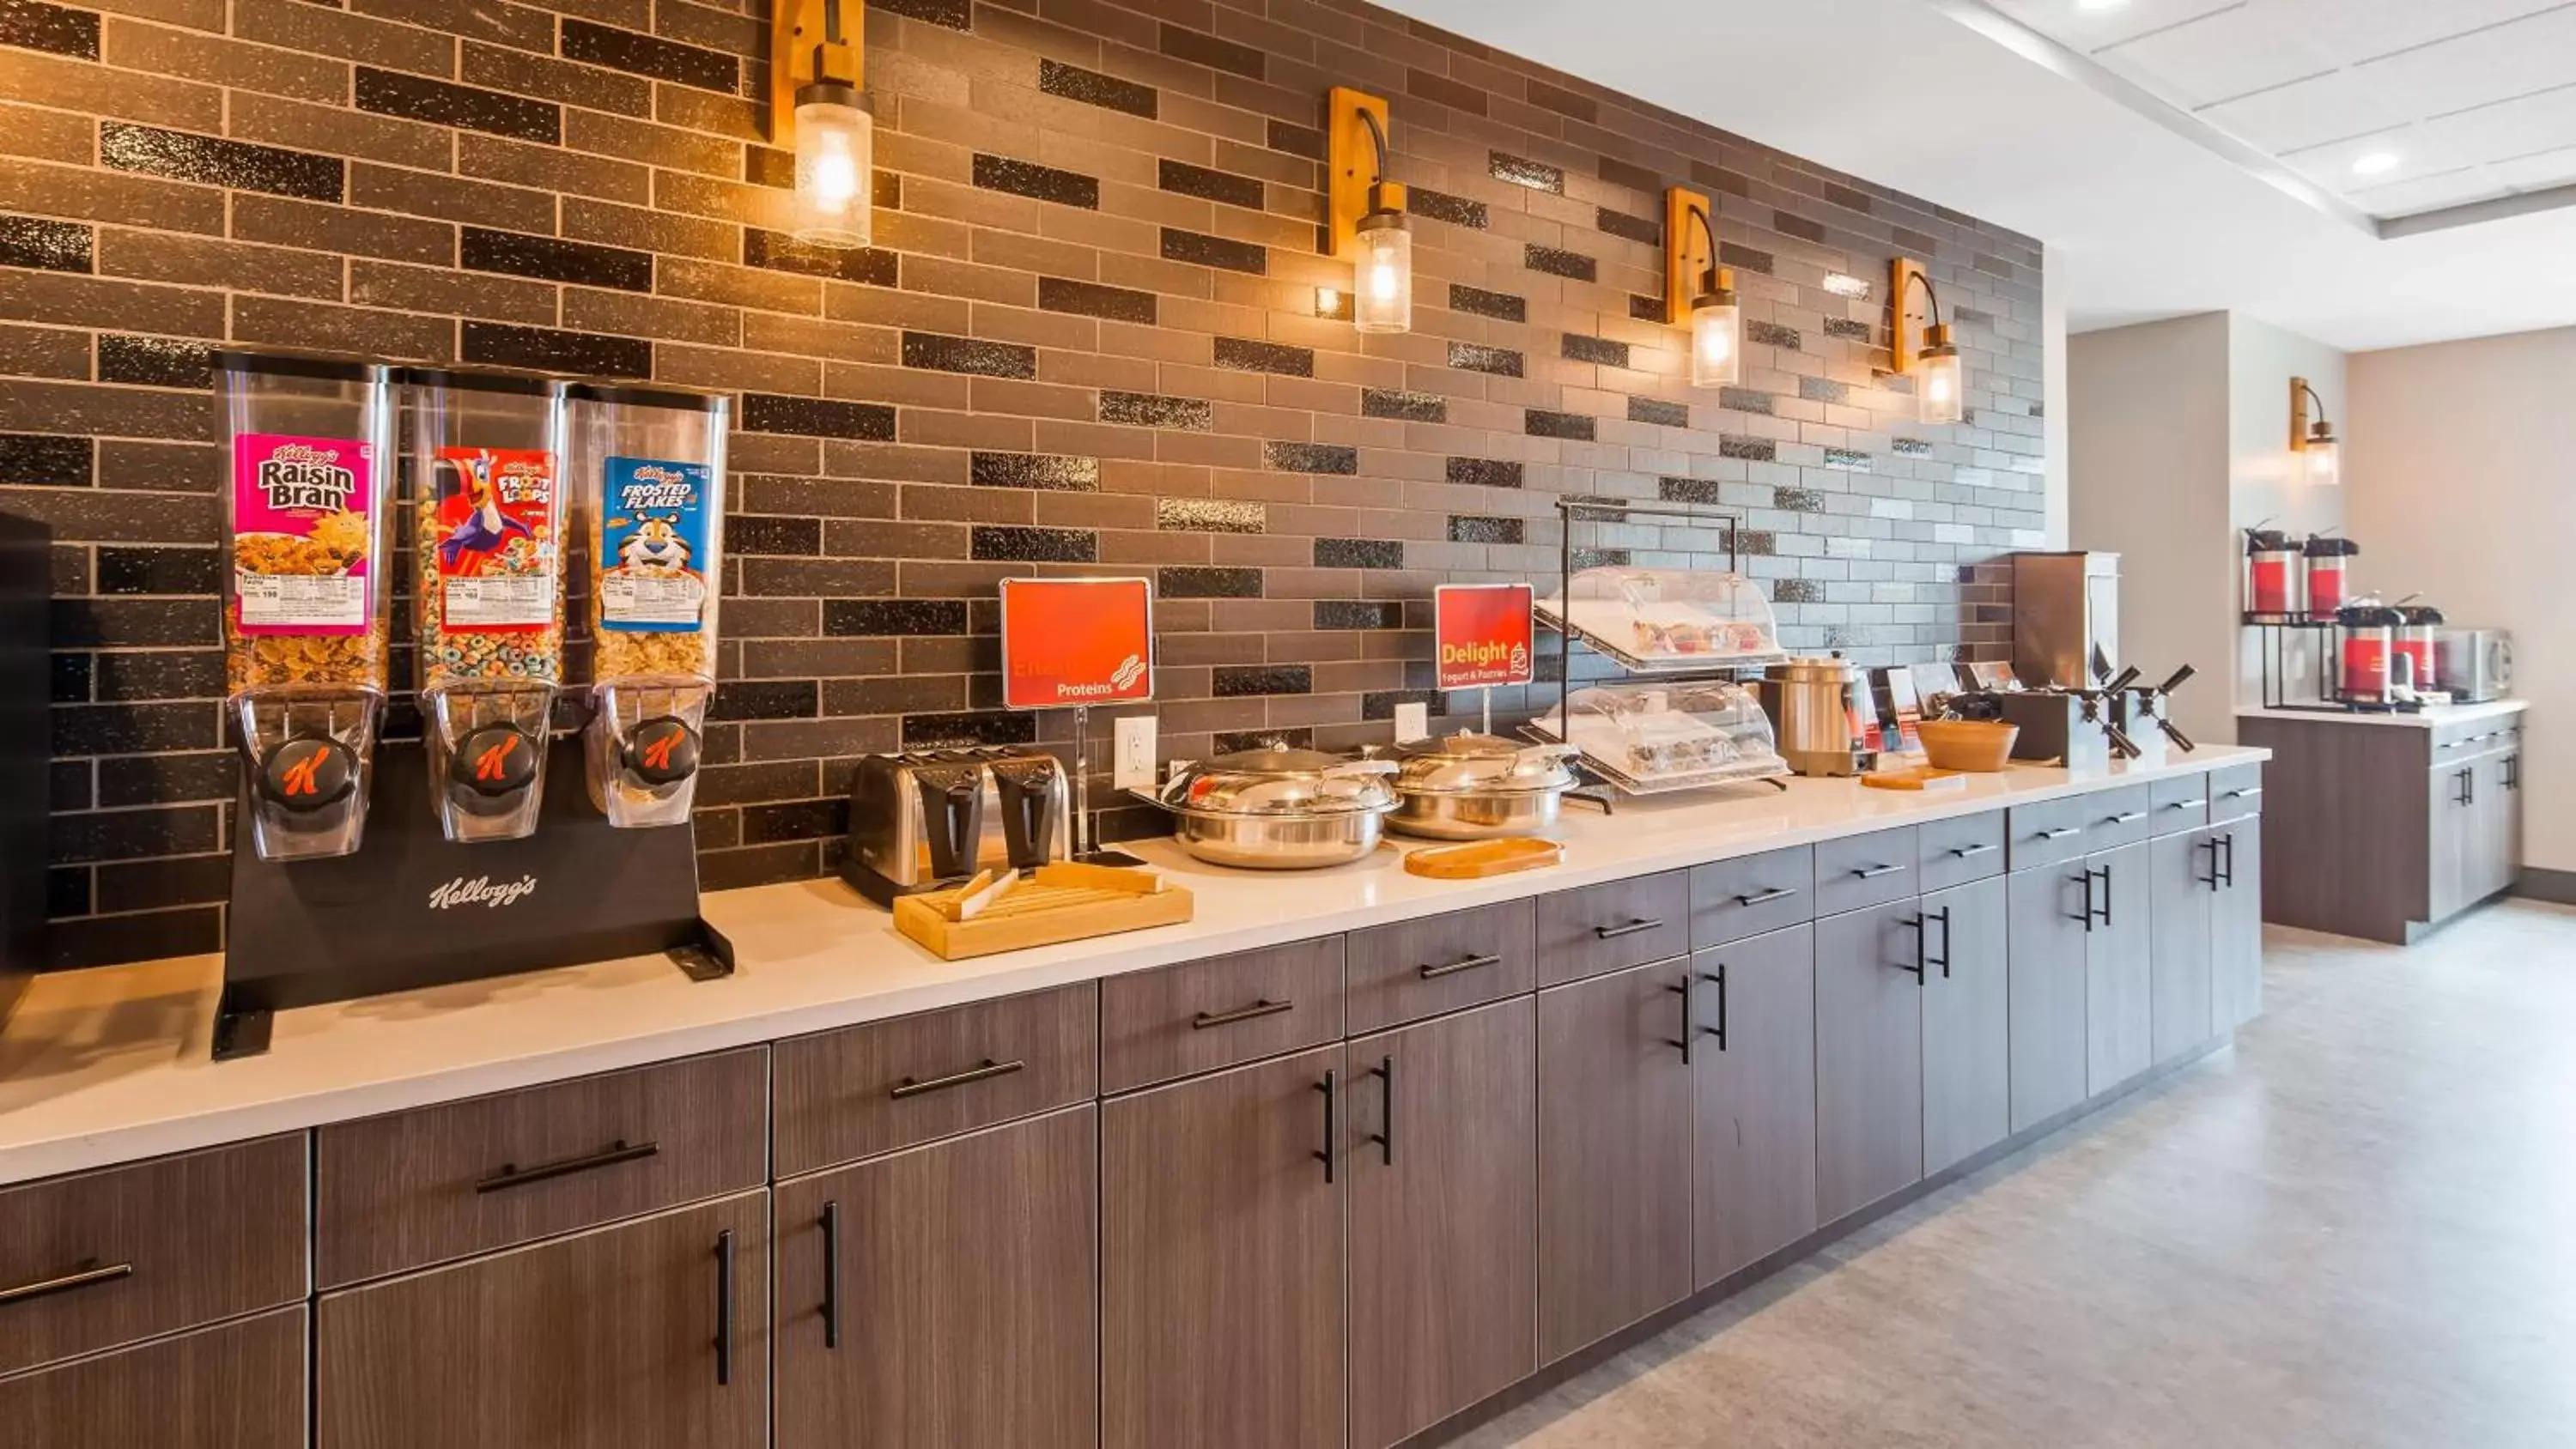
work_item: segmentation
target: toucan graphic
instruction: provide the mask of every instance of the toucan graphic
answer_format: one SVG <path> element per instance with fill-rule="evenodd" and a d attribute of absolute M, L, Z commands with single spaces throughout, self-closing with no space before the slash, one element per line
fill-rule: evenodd
<path fill-rule="evenodd" d="M 501 512 L 491 474 L 496 459 L 490 450 L 480 450 L 472 460 L 441 459 L 440 466 L 456 469 L 469 510 L 438 547 L 442 568 L 453 573 L 463 555 L 470 553 L 487 553 L 497 550 L 513 535 L 534 537 L 527 523 Z"/>

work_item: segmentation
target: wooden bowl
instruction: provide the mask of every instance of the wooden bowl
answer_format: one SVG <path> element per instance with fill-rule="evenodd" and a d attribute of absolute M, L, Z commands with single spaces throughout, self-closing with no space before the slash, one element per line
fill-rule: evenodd
<path fill-rule="evenodd" d="M 1929 764 L 1934 768 L 1992 774 L 2006 769 L 2019 727 L 2001 722 L 1926 720 L 1918 726 Z"/>

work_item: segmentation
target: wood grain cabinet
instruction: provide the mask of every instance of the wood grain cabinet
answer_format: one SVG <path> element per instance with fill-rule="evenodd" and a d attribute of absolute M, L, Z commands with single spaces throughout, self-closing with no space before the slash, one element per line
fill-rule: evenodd
<path fill-rule="evenodd" d="M 769 1194 L 765 1189 L 327 1295 L 318 1299 L 315 1343 L 317 1449 L 456 1449 L 460 1446 L 546 1446 L 550 1449 L 762 1449 L 769 1443 Z"/>
<path fill-rule="evenodd" d="M 2087 1096 L 2102 1095 L 2147 1070 L 2153 1063 L 2153 950 L 2150 843 L 2145 840 L 2088 856 L 2083 864 L 2093 875 L 2092 912 L 2086 945 Z"/>
<path fill-rule="evenodd" d="M 2085 863 L 2080 857 L 2013 872 L 2007 879 L 2010 1129 L 2018 1134 L 2078 1106 L 2087 1098 L 2087 983 L 2091 904 Z"/>
<path fill-rule="evenodd" d="M 1694 1288 L 1703 1289 L 1812 1233 L 1819 1224 L 1816 1190 L 1816 1011 L 1814 930 L 1803 925 L 1698 953 L 1691 964 L 1698 1004 L 1694 1014 Z"/>
<path fill-rule="evenodd" d="M 1539 1036 L 1539 1297 L 1541 1363 L 1554 1362 L 1685 1297 L 1693 1286 L 1693 1033 L 1697 1027 L 1690 960 L 1682 958 L 1642 966 L 1540 993 L 1537 1001 Z"/>
<path fill-rule="evenodd" d="M 1383 1449 L 1508 1387 L 1537 1369 L 1537 1016 L 1535 1000 L 1523 997 L 1349 1043 L 1341 1074 L 1350 1126 L 1342 1168 L 1349 1224 L 1348 1441 L 1352 1449 Z"/>
<path fill-rule="evenodd" d="M 777 1188 L 777 1449 L 853 1449 L 1005 1445 L 1020 1449 L 1084 1449 L 1099 1442 L 1096 1267 L 1097 1108 L 1082 1106 L 782 1184 Z"/>
<path fill-rule="evenodd" d="M 300 1306 L 0 1380 L 0 1440 L 14 1449 L 301 1449 L 306 1441 L 306 1310 Z"/>
<path fill-rule="evenodd" d="M 1923 1092 L 1923 1174 L 1928 1176 L 1942 1171 L 2003 1140 L 2010 1132 L 2008 916 L 2006 880 L 1998 876 L 1924 896 L 1919 908 L 1926 937 L 1921 1013 Z"/>
<path fill-rule="evenodd" d="M 1102 1441 L 1112 1449 L 1162 1449 L 1176 1445 L 1224 1445 L 1231 1449 L 1339 1449 L 1345 1438 L 1345 1230 L 1340 1175 L 1349 1129 L 1341 1044 L 1327 1048 L 1113 1099 L 1101 1105 L 1101 1267 Z"/>
<path fill-rule="evenodd" d="M 1817 1186 L 1819 1219 L 1830 1224 L 1920 1180 L 1923 1174 L 1924 1083 L 1921 975 L 1926 951 L 1919 906 L 1911 899 L 1824 919 L 1816 927 L 1816 1060 Z"/>

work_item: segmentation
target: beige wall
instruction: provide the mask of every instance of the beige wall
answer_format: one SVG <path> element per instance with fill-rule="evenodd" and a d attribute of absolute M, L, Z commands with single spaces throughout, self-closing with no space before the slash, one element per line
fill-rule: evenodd
<path fill-rule="evenodd" d="M 2302 537 L 2346 527 L 2346 487 L 2318 487 L 2307 482 L 2300 455 L 2291 450 L 2290 378 L 2305 377 L 2323 399 L 2326 415 L 2339 429 L 2347 424 L 2347 357 L 2341 351 L 2239 314 L 2231 314 L 2229 330 L 2229 478 L 2230 568 L 2239 582 L 2230 586 L 2229 631 L 2236 661 L 2236 705 L 2253 706 L 2263 703 L 2261 652 L 2271 641 L 2283 647 L 2286 698 L 2315 697 L 2316 649 L 2326 641 L 2322 634 L 2284 633 L 2274 642 L 2265 632 L 2240 626 L 2243 530 L 2266 522 Z M 2384 587 L 2374 559 L 2364 557 L 2355 582 L 2357 587 Z"/>
<path fill-rule="evenodd" d="M 2571 422 L 2570 397 L 2576 390 L 2576 328 L 2356 355 L 2352 358 L 2345 501 L 2369 580 L 2398 594 L 2420 589 L 2456 623 L 2514 630 L 2517 659 L 2515 690 L 2534 704 L 2526 723 L 2526 858 L 2534 868 L 2576 872 L 2576 674 L 2576 568 L 2576 422 Z"/>

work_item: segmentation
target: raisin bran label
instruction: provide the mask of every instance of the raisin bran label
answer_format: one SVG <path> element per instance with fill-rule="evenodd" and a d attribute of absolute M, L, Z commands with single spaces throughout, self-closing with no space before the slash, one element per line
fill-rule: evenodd
<path fill-rule="evenodd" d="M 436 452 L 436 484 L 429 505 L 435 509 L 437 535 L 435 569 L 442 602 L 440 625 L 443 632 L 505 632 L 552 628 L 560 571 L 559 536 L 556 525 L 557 482 L 553 455 L 545 451 L 448 448 Z"/>
<path fill-rule="evenodd" d="M 707 552 L 709 468 L 702 464 L 613 457 L 606 461 L 598 553 L 601 569 L 597 582 L 601 628 L 640 632 L 695 632 L 702 628 L 708 589 L 702 562 Z"/>
<path fill-rule="evenodd" d="M 372 611 L 370 549 L 373 538 L 373 461 L 370 446 L 356 440 L 246 433 L 235 438 L 232 545 L 238 630 L 244 634 L 355 635 L 367 631 Z"/>

